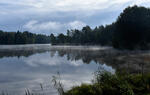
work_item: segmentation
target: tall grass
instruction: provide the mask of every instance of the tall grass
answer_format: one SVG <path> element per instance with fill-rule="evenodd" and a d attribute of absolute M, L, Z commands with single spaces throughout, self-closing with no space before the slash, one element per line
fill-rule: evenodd
<path fill-rule="evenodd" d="M 126 73 L 115 72 L 117 73 L 112 73 L 105 71 L 101 70 L 103 69 L 97 69 L 99 70 L 95 72 L 95 76 L 93 81 L 92 84 L 83 84 L 79 86 L 74 87 L 67 91 L 64 91 L 64 87 L 61 81 L 61 77 L 59 71 L 56 76 L 53 76 L 52 81 L 54 87 L 58 92 L 59 95 L 150 95 L 150 74 L 131 74 L 124 72 Z M 39 93 L 33 93 L 32 90 L 28 89 L 25 90 L 25 94 L 23 95 L 46 95 L 48 94 L 44 93 L 44 88 L 43 84 L 40 84 L 41 92 Z M 10 94 L 6 91 L 2 91 L 0 94 L 1 95 L 13 95 L 11 94 Z"/>
<path fill-rule="evenodd" d="M 90 84 L 83 84 L 80 86 L 74 87 L 70 90 L 64 93 L 64 95 L 150 95 L 150 74 L 134 74 L 118 73 L 114 74 L 107 72 L 100 73 L 102 72 L 100 71 L 99 70 L 96 74 L 95 79 L 93 83 L 89 85 Z"/>
<path fill-rule="evenodd" d="M 61 77 L 59 72 L 58 71 L 57 76 L 53 76 L 52 82 L 53 82 L 55 89 L 57 89 L 59 95 L 64 95 L 64 90 L 63 85 L 61 81 Z"/>

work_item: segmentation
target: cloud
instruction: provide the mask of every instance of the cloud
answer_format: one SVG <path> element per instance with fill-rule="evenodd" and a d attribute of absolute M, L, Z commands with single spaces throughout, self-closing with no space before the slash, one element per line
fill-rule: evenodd
<path fill-rule="evenodd" d="M 145 6 L 150 4 L 150 0 L 134 0 L 131 5 L 144 5 Z"/>
<path fill-rule="evenodd" d="M 55 56 L 51 57 L 50 57 L 49 53 L 42 53 L 44 54 L 33 56 L 35 55 L 28 57 L 30 58 L 26 58 L 24 61 L 26 64 L 32 67 L 38 67 L 42 65 L 49 66 L 58 66 L 65 65 L 75 67 L 79 67 L 83 65 L 83 61 L 81 60 L 74 61 L 76 60 L 72 61 L 74 60 L 67 60 L 67 56 L 62 57 L 58 57 L 58 56 L 56 53 Z M 36 60 L 39 59 L 41 60 Z M 44 56 L 41 56 L 42 55 Z"/>
<path fill-rule="evenodd" d="M 23 26 L 26 30 L 37 33 L 41 33 L 46 34 L 54 33 L 56 34 L 64 32 L 65 33 L 67 29 L 80 29 L 86 25 L 84 22 L 80 21 L 74 21 L 66 23 L 56 22 L 54 21 L 40 22 L 36 20 L 32 20 L 28 22 Z"/>
<path fill-rule="evenodd" d="M 19 13 L 17 12 L 26 13 L 45 13 L 50 12 L 48 13 L 57 12 L 77 12 L 85 15 L 85 13 L 89 14 L 94 12 L 97 11 L 101 11 L 108 10 L 106 11 L 115 10 L 120 10 L 122 7 L 123 6 L 127 4 L 130 5 L 136 4 L 140 5 L 144 3 L 146 3 L 145 4 L 150 2 L 149 0 L 87 0 L 89 1 L 85 0 L 0 0 L 0 10 L 4 12 L 4 11 L 8 13 Z"/>
<path fill-rule="evenodd" d="M 125 7 L 137 4 L 138 5 L 150 6 L 150 0 L 0 0 L 0 26 L 2 30 L 10 31 L 14 31 L 19 30 L 23 31 L 27 30 L 36 33 L 42 33 L 47 34 L 52 33 L 52 32 L 56 34 L 59 33 L 64 33 L 67 29 L 76 28 L 80 28 L 85 25 L 88 25 L 93 27 L 98 26 L 102 24 L 108 24 L 116 20 L 117 17 L 122 11 Z"/>
<path fill-rule="evenodd" d="M 58 22 L 53 22 L 51 21 L 47 22 L 43 22 L 39 23 L 41 22 L 34 20 L 32 20 L 30 21 L 24 25 L 24 27 L 31 30 L 32 31 L 36 31 L 41 30 L 45 31 L 46 30 L 58 30 L 63 26 Z"/>
<path fill-rule="evenodd" d="M 24 28 L 28 30 L 34 32 L 36 32 L 41 33 L 39 32 L 46 34 L 48 34 L 46 33 L 52 31 L 52 32 L 60 30 L 63 26 L 61 23 L 52 21 L 45 22 L 41 22 L 40 24 L 40 22 L 35 20 L 32 20 L 28 22 L 24 25 Z"/>
<path fill-rule="evenodd" d="M 71 22 L 67 25 L 69 25 L 71 29 L 83 29 L 81 28 L 87 25 L 83 22 L 79 21 L 74 21 L 72 22 Z"/>
<path fill-rule="evenodd" d="M 5 4 L 8 9 L 8 7 L 11 8 L 16 8 L 17 6 L 17 10 L 11 10 L 14 11 L 14 12 L 19 10 L 20 12 L 20 10 L 24 11 L 28 10 L 26 11 L 39 12 L 68 12 L 73 11 L 82 12 L 80 13 L 90 11 L 100 10 L 108 8 L 114 9 L 113 8 L 112 6 L 117 6 L 119 7 L 129 2 L 134 1 L 136 0 L 111 0 L 113 1 L 107 0 L 87 0 L 89 1 L 85 0 L 1 0 L 0 3 L 1 3 Z"/>

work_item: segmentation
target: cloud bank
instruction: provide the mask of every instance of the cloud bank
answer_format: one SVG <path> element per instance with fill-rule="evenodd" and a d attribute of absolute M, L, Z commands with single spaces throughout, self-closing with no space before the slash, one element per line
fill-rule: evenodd
<path fill-rule="evenodd" d="M 51 33 L 58 34 L 61 32 L 59 31 L 70 29 L 80 29 L 85 26 L 87 25 L 83 22 L 79 21 L 75 21 L 67 23 L 55 22 L 54 21 L 40 22 L 36 20 L 32 20 L 28 22 L 27 22 L 23 27 L 28 30 L 31 31 L 36 31 L 33 33 L 43 33 L 48 34 L 48 32 Z"/>
<path fill-rule="evenodd" d="M 27 30 L 36 33 L 41 33 L 45 34 L 56 33 L 54 34 L 61 33 L 66 33 L 64 32 L 68 29 L 76 28 L 79 29 L 85 25 L 89 25 L 93 27 L 96 26 L 103 24 L 108 24 L 114 21 L 123 9 L 127 7 L 127 6 L 140 5 L 147 7 L 149 7 L 150 3 L 150 0 L 0 0 L 0 28 L 4 30 L 11 31 L 21 30 L 23 31 Z"/>

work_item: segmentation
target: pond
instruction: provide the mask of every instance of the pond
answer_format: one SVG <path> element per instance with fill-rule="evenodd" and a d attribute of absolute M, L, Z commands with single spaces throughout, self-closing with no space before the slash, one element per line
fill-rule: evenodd
<path fill-rule="evenodd" d="M 58 71 L 61 77 L 61 81 L 65 89 L 65 90 L 69 89 L 73 86 L 79 85 L 82 83 L 91 83 L 92 80 L 94 76 L 94 72 L 99 68 L 100 68 L 113 73 L 115 72 L 115 68 L 109 64 L 108 65 L 101 59 L 104 59 L 106 51 L 109 53 L 113 50 L 109 47 L 89 46 L 52 46 L 48 44 L 40 44 L 36 45 L 1 45 L 0 48 L 0 91 L 7 93 L 9 93 L 12 95 L 25 95 L 25 90 L 29 89 L 31 92 L 36 93 L 40 93 L 43 91 L 45 95 L 49 94 L 50 95 L 58 95 L 56 90 L 53 86 L 52 79 L 53 76 L 57 76 Z M 41 91 L 41 83 L 42 85 L 43 90 Z"/>

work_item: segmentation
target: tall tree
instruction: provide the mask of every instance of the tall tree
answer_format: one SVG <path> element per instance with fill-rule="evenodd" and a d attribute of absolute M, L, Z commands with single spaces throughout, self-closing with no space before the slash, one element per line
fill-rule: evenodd
<path fill-rule="evenodd" d="M 134 7 L 129 7 L 124 10 L 118 18 L 116 24 L 116 26 L 113 39 L 113 46 L 116 48 L 124 48 L 128 49 L 141 48 L 145 48 L 148 46 L 146 46 L 147 44 L 146 39 L 148 38 L 145 38 L 148 33 L 146 32 L 150 32 L 149 29 L 150 31 L 150 9 L 144 8 L 145 7 L 132 6 Z"/>

